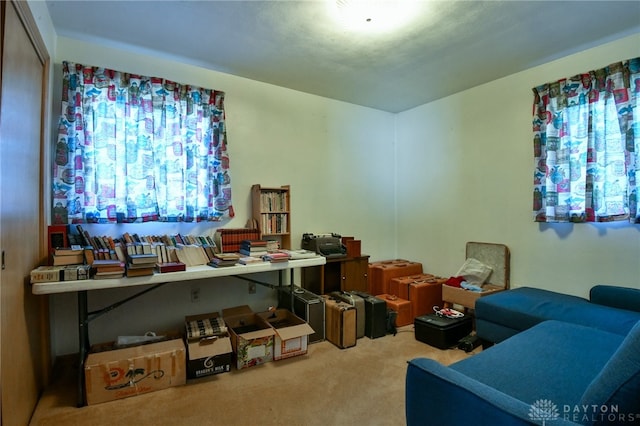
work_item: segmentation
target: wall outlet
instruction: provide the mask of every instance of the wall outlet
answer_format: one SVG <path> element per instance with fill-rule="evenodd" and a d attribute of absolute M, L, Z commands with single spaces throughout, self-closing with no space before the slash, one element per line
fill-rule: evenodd
<path fill-rule="evenodd" d="M 192 303 L 199 302 L 201 297 L 200 290 L 199 288 L 192 288 L 191 291 L 191 301 Z"/>
<path fill-rule="evenodd" d="M 255 294 L 256 292 L 256 285 L 257 284 L 249 282 L 251 283 L 248 283 L 248 293 L 251 294 Z"/>

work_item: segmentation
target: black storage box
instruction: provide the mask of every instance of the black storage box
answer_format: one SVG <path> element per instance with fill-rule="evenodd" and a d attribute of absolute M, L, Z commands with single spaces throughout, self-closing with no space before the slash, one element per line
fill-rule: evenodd
<path fill-rule="evenodd" d="M 421 316 L 415 318 L 414 322 L 415 336 L 416 340 L 423 342 L 440 349 L 448 349 L 457 345 L 460 339 L 470 334 L 473 328 L 472 318 L 468 314 L 460 318 L 452 318 L 442 317 L 435 314 L 430 314 Z"/>

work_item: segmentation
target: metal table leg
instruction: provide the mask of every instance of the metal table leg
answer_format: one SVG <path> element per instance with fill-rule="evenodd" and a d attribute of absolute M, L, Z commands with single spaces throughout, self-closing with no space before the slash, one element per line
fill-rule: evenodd
<path fill-rule="evenodd" d="M 77 380 L 77 389 L 78 393 L 77 398 L 77 404 L 79 408 L 87 404 L 84 392 L 84 370 L 85 360 L 89 347 L 88 313 L 87 298 L 87 291 L 78 291 L 78 315 L 79 349 L 78 375 Z"/>

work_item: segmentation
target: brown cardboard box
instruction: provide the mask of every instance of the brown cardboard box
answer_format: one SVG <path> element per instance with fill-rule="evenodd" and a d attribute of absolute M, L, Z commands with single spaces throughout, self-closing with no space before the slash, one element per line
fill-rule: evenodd
<path fill-rule="evenodd" d="M 190 331 L 189 324 L 196 321 L 205 321 L 218 318 L 220 314 L 216 313 L 203 314 L 184 317 L 186 329 L 185 337 L 188 355 L 187 366 L 187 378 L 192 379 L 213 375 L 230 371 L 233 350 L 232 349 L 231 340 L 227 329 L 217 332 L 203 333 L 206 335 L 200 336 L 195 336 Z"/>
<path fill-rule="evenodd" d="M 504 291 L 505 288 L 488 284 L 482 285 L 483 291 L 481 292 L 475 292 L 456 287 L 450 286 L 446 285 L 442 285 L 442 297 L 445 302 L 462 306 L 469 309 L 475 309 L 475 303 L 477 299 L 500 291 Z"/>
<path fill-rule="evenodd" d="M 510 285 L 510 252 L 508 247 L 502 244 L 475 242 L 467 242 L 466 247 L 466 259 L 473 258 L 492 268 L 492 271 L 486 282 L 482 287 L 483 292 L 475 292 L 456 287 L 446 285 L 442 285 L 442 299 L 447 304 L 454 304 L 463 306 L 464 308 L 475 309 L 475 303 L 478 298 L 493 294 L 497 292 L 509 289 Z"/>
<path fill-rule="evenodd" d="M 223 317 L 229 329 L 233 351 L 235 355 L 237 368 L 242 369 L 272 361 L 273 360 L 274 340 L 275 332 L 271 326 L 258 315 L 252 312 L 248 306 L 239 306 L 239 307 L 223 309 Z"/>
<path fill-rule="evenodd" d="M 257 313 L 275 329 L 274 356 L 274 360 L 278 360 L 306 354 L 308 345 L 308 335 L 315 333 L 312 327 L 303 320 L 288 310 L 280 309 L 274 311 Z"/>
<path fill-rule="evenodd" d="M 186 350 L 181 338 L 169 340 L 121 349 L 114 349 L 90 353 L 85 363 L 85 384 L 87 405 L 95 404 L 159 390 L 174 386 L 186 384 Z M 113 345 L 103 345 L 103 349 Z"/>

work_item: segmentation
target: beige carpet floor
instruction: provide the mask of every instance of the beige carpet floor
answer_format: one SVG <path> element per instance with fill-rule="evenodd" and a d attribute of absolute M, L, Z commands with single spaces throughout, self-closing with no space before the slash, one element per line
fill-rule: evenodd
<path fill-rule="evenodd" d="M 306 355 L 288 359 L 192 381 L 185 385 L 119 400 L 80 408 L 76 407 L 75 375 L 77 370 L 70 366 L 58 368 L 55 382 L 44 392 L 33 416 L 31 425 L 191 425 L 230 425 L 249 426 L 278 425 L 303 426 L 379 425 L 405 425 L 404 402 L 406 362 L 416 357 L 428 357 L 447 365 L 481 351 L 481 347 L 469 354 L 457 349 L 441 350 L 415 340 L 413 325 L 398 329 L 400 333 L 376 339 L 360 338 L 354 348 L 340 349 L 327 341 L 310 344 Z"/>

